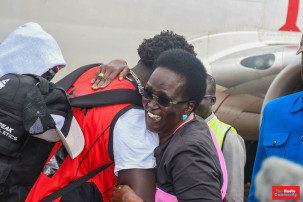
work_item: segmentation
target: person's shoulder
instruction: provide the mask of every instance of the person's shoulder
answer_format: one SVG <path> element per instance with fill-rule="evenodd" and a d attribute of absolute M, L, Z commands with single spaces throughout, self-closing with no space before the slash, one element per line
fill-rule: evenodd
<path fill-rule="evenodd" d="M 263 114 L 265 115 L 270 113 L 271 117 L 277 114 L 285 113 L 287 114 L 294 109 L 294 107 L 298 101 L 302 99 L 302 92 L 297 92 L 299 93 L 296 93 L 281 97 L 275 99 L 271 101 L 266 104 L 263 110 Z"/>
<path fill-rule="evenodd" d="M 194 121 L 202 123 L 200 122 L 202 122 L 206 124 L 207 125 L 205 120 L 201 117 L 199 115 L 195 115 L 194 120 Z"/>
<path fill-rule="evenodd" d="M 228 136 L 230 138 L 242 140 L 244 141 L 242 137 L 241 138 L 241 134 L 240 136 L 237 132 L 233 131 L 231 128 L 227 131 L 226 135 L 226 139 Z"/>
<path fill-rule="evenodd" d="M 191 132 L 196 133 L 196 131 L 198 132 L 205 131 L 209 131 L 209 129 L 208 125 L 204 119 L 199 116 L 194 115 L 193 121 L 192 119 L 188 124 L 186 128 L 187 132 Z"/>
<path fill-rule="evenodd" d="M 185 125 L 183 130 L 179 131 L 182 132 L 176 138 L 178 142 L 178 147 L 175 148 L 178 150 L 188 150 L 200 148 L 206 148 L 210 149 L 213 145 L 213 141 L 207 124 L 202 118 L 196 117 L 194 119 Z"/>
<path fill-rule="evenodd" d="M 144 119 L 145 113 L 143 109 L 141 108 L 131 108 L 120 117 L 118 118 L 121 120 L 125 121 L 129 121 L 129 119 L 134 118 Z"/>
<path fill-rule="evenodd" d="M 185 125 L 184 126 L 184 127 L 181 138 L 187 141 L 185 142 L 195 142 L 201 140 L 203 140 L 205 137 L 206 136 L 201 134 L 207 134 L 206 137 L 211 137 L 210 135 L 209 128 L 206 122 L 201 117 L 197 116 L 195 116 L 192 120 Z"/>
<path fill-rule="evenodd" d="M 128 110 L 127 110 L 124 114 L 120 116 L 115 125 L 115 129 L 120 128 L 125 134 L 126 132 L 127 131 L 132 131 L 131 134 L 136 134 L 148 131 L 146 128 L 145 119 L 145 111 L 140 108 L 132 108 Z"/>
<path fill-rule="evenodd" d="M 301 92 L 294 93 L 292 94 L 277 98 L 273 100 L 266 104 L 266 107 L 269 108 L 274 107 L 280 105 L 284 105 L 285 103 L 289 103 L 291 101 L 295 100 L 299 97 L 302 96 L 302 92 L 303 94 L 302 90 Z"/>
<path fill-rule="evenodd" d="M 227 147 L 233 147 L 237 146 L 243 148 L 244 151 L 245 149 L 245 144 L 244 140 L 240 135 L 235 132 L 231 130 L 230 130 L 226 133 L 225 142 L 224 140 L 224 145 L 225 149 Z"/>

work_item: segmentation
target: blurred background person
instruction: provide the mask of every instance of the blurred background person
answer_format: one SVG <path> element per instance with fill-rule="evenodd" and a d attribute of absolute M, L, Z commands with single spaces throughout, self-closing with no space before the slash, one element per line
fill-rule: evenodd
<path fill-rule="evenodd" d="M 246 153 L 244 141 L 242 137 L 238 134 L 235 128 L 219 120 L 213 112 L 212 107 L 216 102 L 216 84 L 215 80 L 211 75 L 207 74 L 206 84 L 206 94 L 202 100 L 198 108 L 196 113 L 204 119 L 216 137 L 220 146 L 222 150 L 226 165 L 228 176 L 228 181 L 227 194 L 233 198 L 237 202 L 244 201 L 244 169 L 246 158 Z"/>
<path fill-rule="evenodd" d="M 280 157 L 302 165 L 303 163 L 303 156 L 301 155 L 303 151 L 303 126 L 302 122 L 303 116 L 303 91 L 278 98 L 270 102 L 264 107 L 261 125 L 260 129 L 259 140 L 254 165 L 250 191 L 248 199 L 249 202 L 259 201 L 258 200 L 255 195 L 255 176 L 259 171 L 264 160 L 269 157 L 274 156 Z M 297 54 L 302 54 L 301 78 L 303 79 L 303 34 L 302 37 L 299 50 L 298 49 Z"/>

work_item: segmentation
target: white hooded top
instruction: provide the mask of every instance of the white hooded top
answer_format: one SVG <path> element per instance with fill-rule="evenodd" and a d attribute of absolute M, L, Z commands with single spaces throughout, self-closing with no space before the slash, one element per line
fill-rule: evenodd
<path fill-rule="evenodd" d="M 66 64 L 60 49 L 55 39 L 49 34 L 44 31 L 39 24 L 31 22 L 23 25 L 19 27 L 10 34 L 0 45 L 0 76 L 9 73 L 16 73 L 21 74 L 28 73 L 32 74 L 41 75 L 49 69 L 59 65 L 62 69 Z"/>

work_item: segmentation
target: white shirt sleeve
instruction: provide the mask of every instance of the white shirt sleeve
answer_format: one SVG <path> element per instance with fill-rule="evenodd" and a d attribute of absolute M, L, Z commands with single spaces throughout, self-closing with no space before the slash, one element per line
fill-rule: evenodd
<path fill-rule="evenodd" d="M 133 169 L 137 168 L 144 169 L 154 168 L 156 165 L 156 161 L 154 155 L 154 150 L 159 144 L 159 139 L 158 134 L 152 132 L 147 130 L 145 120 L 145 114 L 144 110 L 138 109 L 130 109 L 119 118 L 116 123 L 114 128 L 113 135 L 113 149 L 114 153 L 115 167 L 114 172 L 118 177 L 118 171 L 126 169 Z"/>

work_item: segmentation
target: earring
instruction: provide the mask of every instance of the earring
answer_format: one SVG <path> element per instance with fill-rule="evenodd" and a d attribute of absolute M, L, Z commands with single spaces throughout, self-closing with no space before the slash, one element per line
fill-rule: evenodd
<path fill-rule="evenodd" d="M 183 120 L 184 122 L 187 118 L 187 115 L 185 113 L 183 116 Z"/>

